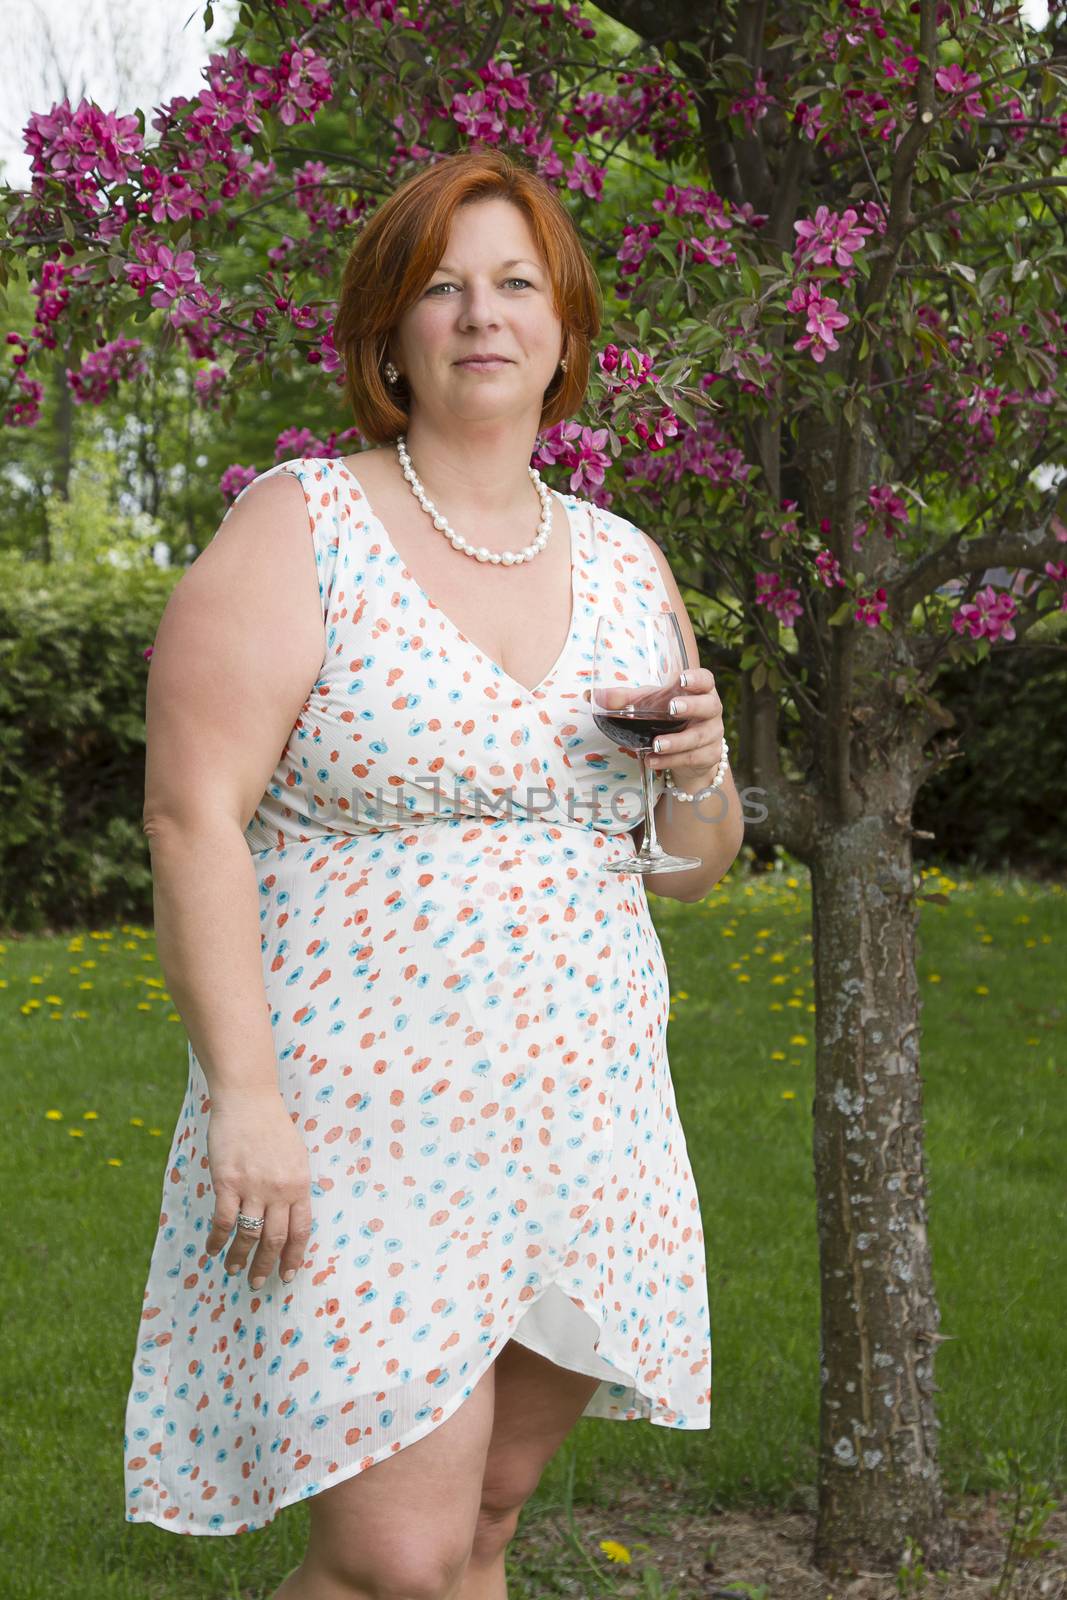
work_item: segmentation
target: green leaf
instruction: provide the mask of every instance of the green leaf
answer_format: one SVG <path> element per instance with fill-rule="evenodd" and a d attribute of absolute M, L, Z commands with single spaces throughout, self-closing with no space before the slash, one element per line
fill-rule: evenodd
<path fill-rule="evenodd" d="M 842 624 L 851 614 L 854 608 L 854 602 L 851 598 L 844 601 L 830 616 L 827 620 L 829 626 L 837 626 Z"/>
<path fill-rule="evenodd" d="M 751 680 L 752 687 L 757 690 L 761 689 L 765 684 L 767 676 L 767 667 L 765 662 L 760 660 L 752 671 Z"/>
<path fill-rule="evenodd" d="M 671 398 L 670 403 L 671 407 L 682 420 L 686 422 L 688 426 L 694 427 L 698 424 L 695 412 L 690 402 L 676 393 Z"/>

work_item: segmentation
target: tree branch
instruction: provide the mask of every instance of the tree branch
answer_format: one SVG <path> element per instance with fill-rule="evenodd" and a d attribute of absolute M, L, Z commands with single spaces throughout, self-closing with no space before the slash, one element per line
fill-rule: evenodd
<path fill-rule="evenodd" d="M 968 540 L 958 532 L 917 562 L 908 572 L 886 584 L 891 606 L 898 615 L 906 615 L 919 600 L 953 578 L 999 566 L 1039 570 L 1045 561 L 1063 559 L 1064 545 L 1051 528 L 1059 495 L 1054 491 L 1046 498 L 1044 514 L 1034 527 L 1018 530 L 1001 530 Z"/>

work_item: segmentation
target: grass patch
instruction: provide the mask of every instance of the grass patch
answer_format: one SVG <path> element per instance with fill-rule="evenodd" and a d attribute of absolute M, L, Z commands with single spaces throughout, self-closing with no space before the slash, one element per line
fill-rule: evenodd
<path fill-rule="evenodd" d="M 122 1422 L 167 1150 L 186 1084 L 185 1035 L 164 984 L 150 929 L 127 925 L 60 937 L 0 942 L 0 1038 L 5 1180 L 16 1218 L 6 1264 L 3 1453 L 7 1485 L 0 1524 L 11 1600 L 45 1600 L 67 1591 L 89 1600 L 214 1600 L 265 1596 L 302 1554 L 308 1507 L 294 1504 L 258 1535 L 196 1539 L 123 1522 Z M 650 900 L 672 976 L 670 1052 L 678 1103 L 700 1193 L 708 1259 L 714 1354 L 713 1428 L 697 1433 L 587 1419 L 548 1468 L 530 1512 L 533 1520 L 573 1491 L 576 1501 L 602 1509 L 602 1538 L 613 1538 L 612 1505 L 619 1488 L 642 1478 L 698 1507 L 784 1506 L 814 1475 L 818 1398 L 818 1289 L 810 1121 L 815 1045 L 807 871 L 751 877 L 738 866 L 699 906 Z M 1067 1024 L 1062 1003 L 1067 896 L 1062 887 L 995 875 L 957 882 L 927 868 L 926 887 L 946 890 L 949 904 L 921 904 L 920 974 L 931 1232 L 943 1335 L 936 1368 L 945 1484 L 955 1493 L 988 1487 L 987 1453 L 1014 1447 L 1050 1482 L 1063 1482 L 1067 1382 L 1061 1350 L 1067 1200 L 1061 1175 L 1067 1135 Z"/>

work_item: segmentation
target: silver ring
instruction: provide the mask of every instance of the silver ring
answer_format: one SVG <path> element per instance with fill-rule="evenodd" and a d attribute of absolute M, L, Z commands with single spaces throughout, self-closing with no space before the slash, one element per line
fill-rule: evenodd
<path fill-rule="evenodd" d="M 250 1217 L 238 1211 L 237 1222 L 237 1227 L 246 1231 L 255 1232 L 260 1230 L 264 1225 L 265 1217 Z"/>

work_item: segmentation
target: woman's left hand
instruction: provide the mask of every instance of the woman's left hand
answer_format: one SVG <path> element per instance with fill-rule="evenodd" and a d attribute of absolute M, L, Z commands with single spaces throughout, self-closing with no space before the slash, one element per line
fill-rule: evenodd
<path fill-rule="evenodd" d="M 696 791 L 710 783 L 718 770 L 724 743 L 723 707 L 716 690 L 714 676 L 710 669 L 698 667 L 685 670 L 685 687 L 680 685 L 671 698 L 671 708 L 689 719 L 684 730 L 659 738 L 659 751 L 650 751 L 647 758 L 650 768 L 655 771 L 670 767 L 675 787 Z"/>

